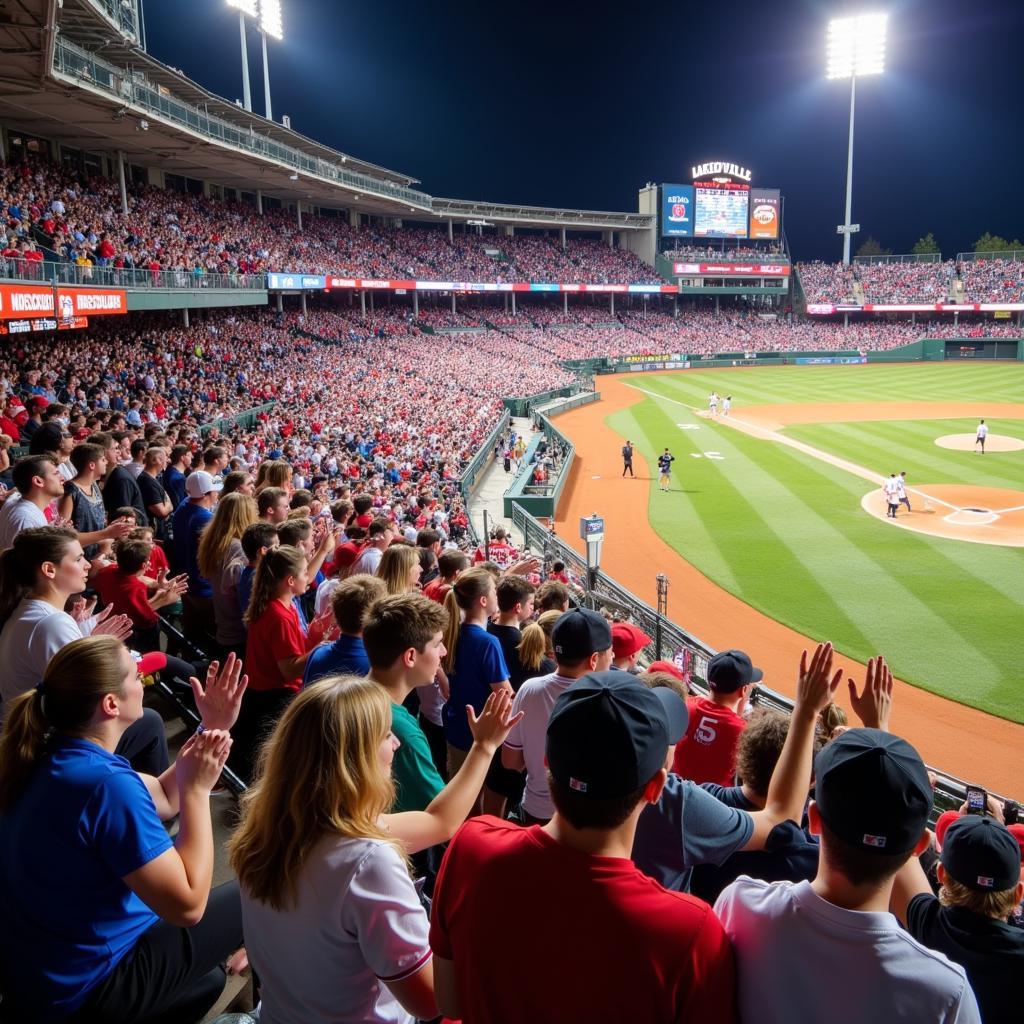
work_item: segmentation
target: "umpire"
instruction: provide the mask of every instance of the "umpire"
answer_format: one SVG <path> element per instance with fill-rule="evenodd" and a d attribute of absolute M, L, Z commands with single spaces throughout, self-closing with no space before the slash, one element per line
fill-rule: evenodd
<path fill-rule="evenodd" d="M 622 456 L 624 466 L 622 476 L 625 477 L 627 470 L 632 478 L 635 476 L 632 465 L 633 451 L 633 446 L 628 439 L 622 449 Z"/>

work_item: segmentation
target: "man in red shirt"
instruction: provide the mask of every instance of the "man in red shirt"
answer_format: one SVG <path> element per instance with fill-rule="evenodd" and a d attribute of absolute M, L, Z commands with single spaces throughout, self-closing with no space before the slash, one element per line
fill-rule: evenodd
<path fill-rule="evenodd" d="M 709 661 L 707 676 L 710 692 L 707 698 L 695 696 L 688 698 L 689 725 L 686 736 L 677 744 L 672 766 L 673 773 L 699 784 L 708 782 L 731 787 L 734 783 L 736 750 L 747 721 L 742 716 L 747 704 L 751 685 L 763 678 L 763 671 L 753 666 L 748 655 L 741 650 L 727 650 L 717 654 Z"/>
<path fill-rule="evenodd" d="M 450 844 L 436 881 L 430 937 L 438 1008 L 446 1017 L 497 1024 L 534 1024 L 538 1021 L 642 1022 L 656 1024 L 695 1020 L 735 1021 L 733 951 L 710 907 L 689 895 L 669 891 L 640 872 L 629 858 L 641 809 L 657 801 L 665 783 L 671 747 L 686 731 L 685 703 L 670 689 L 647 689 L 624 672 L 588 673 L 558 696 L 547 727 L 546 748 L 554 816 L 547 825 L 523 828 L 491 816 L 476 817 L 463 825 Z M 504 910 L 496 919 L 495 898 Z"/>

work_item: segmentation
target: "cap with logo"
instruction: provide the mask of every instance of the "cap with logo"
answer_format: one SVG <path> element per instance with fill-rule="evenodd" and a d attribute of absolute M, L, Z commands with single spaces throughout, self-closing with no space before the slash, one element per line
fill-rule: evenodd
<path fill-rule="evenodd" d="M 876 729 L 850 729 L 824 747 L 815 760 L 815 800 L 822 819 L 831 833 L 852 846 L 865 851 L 896 855 L 909 853 L 919 841 L 926 826 L 933 796 L 925 767 L 916 750 L 903 739 Z"/>
<path fill-rule="evenodd" d="M 624 797 L 642 788 L 664 765 L 669 748 L 685 735 L 688 717 L 685 702 L 669 688 L 646 688 L 630 674 L 619 670 L 586 674 L 563 691 L 556 701 L 548 724 L 546 738 L 546 758 L 551 775 L 564 786 L 593 799 L 614 799 Z"/>
<path fill-rule="evenodd" d="M 720 652 L 712 657 L 708 663 L 707 682 L 718 693 L 731 693 L 750 683 L 760 681 L 763 677 L 763 671 L 753 666 L 748 655 L 740 650 L 733 649 Z"/>
<path fill-rule="evenodd" d="M 941 863 L 952 878 L 969 889 L 984 892 L 1000 892 L 1013 888 L 1021 879 L 1021 849 L 1014 836 L 1006 826 L 987 816 L 963 815 L 951 824 L 945 834 L 941 852 Z"/>
<path fill-rule="evenodd" d="M 604 651 L 612 646 L 612 634 L 607 620 L 596 612 L 585 609 L 573 609 L 562 614 L 555 623 L 552 633 L 552 645 L 557 661 L 572 662 L 588 657 L 596 652 Z"/>
<path fill-rule="evenodd" d="M 623 658 L 631 656 L 646 647 L 651 641 L 651 637 L 638 627 L 631 623 L 625 622 L 616 622 L 611 627 L 611 633 L 613 654 L 614 658 Z"/>
<path fill-rule="evenodd" d="M 215 478 L 205 471 L 199 470 L 188 475 L 185 486 L 187 494 L 190 498 L 201 498 L 211 492 L 220 492 L 223 487 L 223 481 Z"/>

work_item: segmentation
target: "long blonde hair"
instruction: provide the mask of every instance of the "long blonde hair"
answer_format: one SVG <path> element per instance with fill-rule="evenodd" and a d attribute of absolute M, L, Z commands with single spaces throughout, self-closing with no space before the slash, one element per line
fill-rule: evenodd
<path fill-rule="evenodd" d="M 377 683 L 359 676 L 331 676 L 305 688 L 290 704 L 262 748 L 258 762 L 255 781 L 244 796 L 242 821 L 229 842 L 230 861 L 239 881 L 251 897 L 282 911 L 294 904 L 297 878 L 315 845 L 327 835 L 392 841 L 390 835 L 379 825 L 379 817 L 394 803 L 394 784 L 380 764 L 379 749 L 391 727 L 391 704 L 384 689 Z"/>
<path fill-rule="evenodd" d="M 522 637 L 517 648 L 520 662 L 523 667 L 532 671 L 538 671 L 545 655 L 552 650 L 552 634 L 554 625 L 563 613 L 556 609 L 544 612 L 533 622 L 529 623 L 522 631 Z"/>
<path fill-rule="evenodd" d="M 486 596 L 490 588 L 494 586 L 494 577 L 488 569 L 477 566 L 462 572 L 452 585 L 445 597 L 444 606 L 448 614 L 448 623 L 444 630 L 443 641 L 446 651 L 443 665 L 445 672 L 450 673 L 454 668 L 461 621 L 460 612 L 468 611 L 479 598 Z"/>
<path fill-rule="evenodd" d="M 22 794 L 46 749 L 47 737 L 51 730 L 64 734 L 76 735 L 89 724 L 99 702 L 109 693 L 123 694 L 125 670 L 122 654 L 125 650 L 123 642 L 114 636 L 101 634 L 77 639 L 62 647 L 49 661 L 41 685 L 10 700 L 0 743 L 0 813 L 10 808 Z"/>
<path fill-rule="evenodd" d="M 269 487 L 279 487 L 288 492 L 292 479 L 292 470 L 290 464 L 283 460 L 268 460 L 260 463 L 254 485 L 254 493 L 258 494 L 262 490 Z"/>
<path fill-rule="evenodd" d="M 418 564 L 419 558 L 417 548 L 404 544 L 392 544 L 383 553 L 375 575 L 384 582 L 389 596 L 397 596 L 410 591 L 409 575 L 414 565 Z"/>
<path fill-rule="evenodd" d="M 268 549 L 260 560 L 254 576 L 252 591 L 248 608 L 244 616 L 245 625 L 251 625 L 259 619 L 277 596 L 281 584 L 290 576 L 295 576 L 299 574 L 308 560 L 305 552 L 294 546 L 282 545 L 275 548 Z"/>
<path fill-rule="evenodd" d="M 217 503 L 213 518 L 202 531 L 197 554 L 197 561 L 200 572 L 209 581 L 224 569 L 227 553 L 233 540 L 240 540 L 247 527 L 258 520 L 256 500 L 250 496 L 235 492 L 223 497 Z"/>

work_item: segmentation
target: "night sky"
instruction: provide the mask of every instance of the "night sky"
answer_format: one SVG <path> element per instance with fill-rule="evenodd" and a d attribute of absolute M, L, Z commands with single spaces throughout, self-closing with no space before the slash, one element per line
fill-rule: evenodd
<path fill-rule="evenodd" d="M 827 19 L 846 12 L 888 10 L 889 40 L 886 74 L 858 81 L 853 219 L 863 226 L 854 248 L 869 234 L 898 254 L 932 230 L 946 257 L 969 248 L 983 231 L 1024 239 L 1021 161 L 1024 96 L 1024 1 L 900 0 L 851 7 L 838 0 L 737 0 L 731 3 L 621 2 L 492 4 L 475 0 L 352 2 L 345 0 L 282 0 L 285 40 L 270 43 L 270 73 L 274 115 L 290 114 L 294 129 L 341 150 L 418 178 L 432 196 L 635 212 L 638 189 L 648 182 L 687 182 L 692 163 L 727 159 L 752 169 L 754 185 L 781 188 L 786 201 L 784 226 L 795 258 L 839 259 L 842 243 L 834 228 L 843 220 L 849 84 L 823 77 Z M 220 0 L 144 0 L 148 50 L 219 95 L 232 99 L 242 94 L 237 15 Z M 258 35 L 250 34 L 249 48 L 254 109 L 264 110 Z"/>

